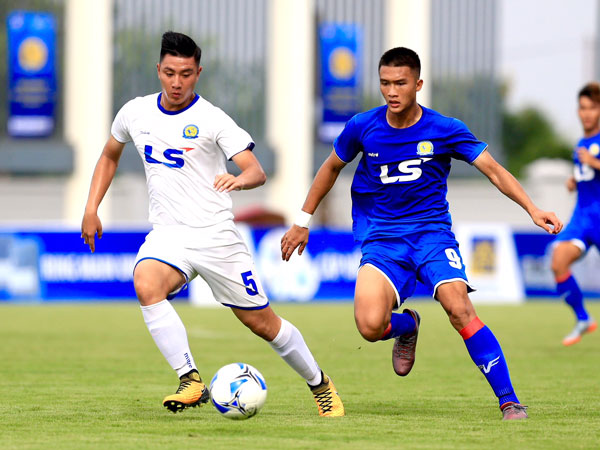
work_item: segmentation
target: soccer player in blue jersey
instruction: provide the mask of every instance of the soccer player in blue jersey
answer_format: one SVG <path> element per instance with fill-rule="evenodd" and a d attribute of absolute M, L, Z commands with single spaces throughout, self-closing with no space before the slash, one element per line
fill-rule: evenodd
<path fill-rule="evenodd" d="M 571 272 L 570 266 L 578 259 L 593 245 L 600 248 L 600 192 L 600 111 L 600 85 L 596 83 L 589 83 L 580 90 L 578 114 L 583 128 L 584 136 L 580 139 L 574 152 L 574 175 L 567 180 L 567 188 L 578 193 L 577 202 L 569 224 L 557 239 L 557 244 L 553 249 L 552 268 L 557 284 L 558 293 L 565 298 L 566 303 L 571 307 L 576 317 L 575 327 L 563 340 L 564 345 L 568 346 L 579 342 L 584 334 L 592 332 L 597 329 L 597 323 L 589 314 L 584 305 L 583 294 Z"/>
<path fill-rule="evenodd" d="M 308 241 L 310 218 L 346 164 L 361 154 L 352 185 L 353 235 L 361 243 L 362 257 L 356 283 L 354 304 L 356 325 L 361 335 L 368 341 L 395 339 L 392 354 L 393 368 L 399 376 L 406 376 L 413 367 L 421 316 L 414 310 L 406 309 L 401 313 L 394 311 L 414 292 L 417 279 L 423 282 L 446 311 L 453 326 L 463 338 L 470 356 L 485 376 L 499 400 L 504 420 L 527 419 L 526 407 L 521 404 L 514 391 L 501 347 L 491 331 L 478 317 L 468 295 L 471 290 L 455 237 L 451 229 L 452 224 L 446 197 L 451 158 L 459 159 L 474 165 L 502 192 L 525 209 L 535 224 L 551 233 L 558 233 L 563 226 L 554 213 L 542 211 L 535 206 L 516 179 L 491 157 L 486 144 L 476 139 L 462 122 L 442 115 L 417 103 L 416 96 L 422 85 L 419 56 L 414 51 L 402 47 L 389 50 L 381 58 L 379 64 L 380 90 L 387 104 L 352 117 L 334 143 L 334 150 L 318 171 L 296 222 L 284 235 L 281 242 L 282 258 L 288 261 L 296 247 L 301 255 Z"/>

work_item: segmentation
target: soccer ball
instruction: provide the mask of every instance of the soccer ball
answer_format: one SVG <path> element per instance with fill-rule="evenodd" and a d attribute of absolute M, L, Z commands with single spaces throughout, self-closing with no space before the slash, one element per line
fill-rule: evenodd
<path fill-rule="evenodd" d="M 238 420 L 251 418 L 258 413 L 264 404 L 267 396 L 267 387 L 263 376 L 257 369 L 247 364 L 241 363 L 234 363 L 221 367 L 214 376 L 210 384 L 210 394 L 211 400 L 217 411 L 225 417 Z"/>

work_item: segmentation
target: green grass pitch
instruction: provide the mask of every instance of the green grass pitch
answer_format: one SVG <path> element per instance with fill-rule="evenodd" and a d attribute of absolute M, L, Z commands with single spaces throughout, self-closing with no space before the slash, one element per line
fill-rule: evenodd
<path fill-rule="evenodd" d="M 570 310 L 558 302 L 530 302 L 520 306 L 478 305 L 479 317 L 492 328 L 502 345 L 511 371 L 513 383 L 523 403 L 529 405 L 529 421 L 503 422 L 495 398 L 481 373 L 471 361 L 458 334 L 454 332 L 440 306 L 432 301 L 408 302 L 421 313 L 422 321 L 415 368 L 407 378 L 396 377 L 391 366 L 391 342 L 367 343 L 355 329 L 351 304 L 274 304 L 275 311 L 297 325 L 324 370 L 331 375 L 346 405 L 347 417 L 335 419 L 320 419 L 307 386 L 263 341 L 250 334 L 226 308 L 196 309 L 180 302 L 175 305 L 188 329 L 191 347 L 203 378 L 208 382 L 219 367 L 240 360 L 255 366 L 265 375 L 269 390 L 264 409 L 251 420 L 236 422 L 222 418 L 210 404 L 175 415 L 161 407 L 162 397 L 175 391 L 178 379 L 159 353 L 145 327 L 137 304 L 52 305 L 48 306 L 8 305 L 0 306 L 0 379 L 2 406 L 0 410 L 0 449 L 55 449 L 108 448 L 112 449 L 253 448 L 377 449 L 384 448 L 599 448 L 600 440 L 600 331 L 590 335 L 571 348 L 562 347 L 561 340 L 574 324 Z M 591 313 L 600 319 L 600 302 L 589 302 Z"/>

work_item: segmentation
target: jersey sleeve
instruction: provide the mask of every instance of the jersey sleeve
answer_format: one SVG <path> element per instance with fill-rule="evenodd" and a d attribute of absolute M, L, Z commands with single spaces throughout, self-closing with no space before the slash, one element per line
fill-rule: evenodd
<path fill-rule="evenodd" d="M 354 159 L 362 149 L 359 137 L 359 130 L 356 121 L 356 115 L 348 121 L 340 134 L 335 140 L 333 146 L 337 155 L 343 162 L 348 163 Z"/>
<path fill-rule="evenodd" d="M 488 144 L 477 139 L 463 122 L 457 119 L 453 119 L 451 131 L 449 135 L 447 144 L 452 148 L 452 157 L 472 164 L 483 151 L 487 149 Z"/>
<path fill-rule="evenodd" d="M 111 133 L 114 138 L 118 141 L 122 143 L 126 143 L 132 140 L 129 130 L 129 126 L 130 122 L 128 113 L 131 108 L 130 101 L 121 108 L 115 117 L 112 124 L 111 129 Z"/>
<path fill-rule="evenodd" d="M 215 141 L 224 153 L 228 160 L 229 160 L 238 153 L 248 149 L 251 150 L 254 148 L 255 144 L 250 134 L 237 125 L 234 120 L 218 108 L 218 118 L 217 127 L 215 135 Z"/>

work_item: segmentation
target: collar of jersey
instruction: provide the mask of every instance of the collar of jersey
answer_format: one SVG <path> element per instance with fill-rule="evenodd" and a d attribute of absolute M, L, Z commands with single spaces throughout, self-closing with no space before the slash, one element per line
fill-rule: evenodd
<path fill-rule="evenodd" d="M 181 113 L 185 111 L 194 105 L 199 99 L 199 95 L 195 93 L 194 95 L 195 95 L 194 99 L 184 108 L 180 110 L 174 111 L 170 111 L 163 108 L 161 104 L 162 92 L 158 94 L 157 101 L 157 105 L 160 111 L 165 114 L 170 115 L 176 115 Z"/>
<path fill-rule="evenodd" d="M 424 122 L 425 116 L 429 113 L 427 108 L 419 104 L 422 110 L 422 114 L 418 121 L 408 127 L 404 128 L 396 128 L 389 124 L 386 117 L 387 105 L 382 106 L 383 116 L 383 121 L 388 128 L 396 131 L 402 133 L 410 132 L 415 129 L 421 126 Z"/>
<path fill-rule="evenodd" d="M 593 140 L 597 140 L 600 136 L 600 132 L 596 134 L 589 137 L 583 137 L 580 139 L 580 143 L 583 143 L 584 141 Z"/>

